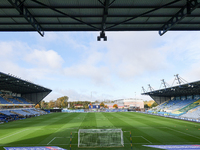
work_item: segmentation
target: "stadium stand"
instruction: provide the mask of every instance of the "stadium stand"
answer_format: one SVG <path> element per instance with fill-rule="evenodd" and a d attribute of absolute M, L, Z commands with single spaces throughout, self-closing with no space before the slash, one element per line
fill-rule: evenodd
<path fill-rule="evenodd" d="M 181 117 L 185 117 L 190 118 L 200 119 L 200 106 L 196 107 L 192 109 L 185 114 L 181 115 Z"/>
<path fill-rule="evenodd" d="M 33 117 L 42 115 L 47 114 L 47 112 L 37 109 L 33 107 L 38 104 L 41 100 L 49 94 L 52 90 L 46 88 L 39 85 L 37 85 L 31 82 L 12 75 L 11 74 L 7 74 L 0 72 L 0 82 L 1 80 L 0 89 L 0 123 L 2 123 L 20 119 L 24 119 L 29 117 Z"/>
<path fill-rule="evenodd" d="M 22 98 L 24 97 L 13 97 L 1 94 L 0 99 L 0 104 L 34 104 L 30 102 L 27 101 L 29 100 Z"/>
<path fill-rule="evenodd" d="M 197 118 L 195 119 L 199 118 L 198 112 L 200 114 L 198 111 L 200 110 L 200 99 L 196 99 L 199 97 L 197 95 L 194 99 L 188 98 L 190 99 L 184 99 L 186 98 L 180 99 L 176 99 L 170 100 L 161 104 L 154 108 L 148 111 L 148 112 L 153 113 L 155 113 L 163 115 L 178 116 L 184 117 Z"/>
<path fill-rule="evenodd" d="M 24 104 L 30 104 L 27 100 L 21 97 L 15 97 L 22 102 Z"/>
<path fill-rule="evenodd" d="M 6 121 L 6 116 L 4 115 L 0 115 L 0 122 L 2 122 Z"/>
<path fill-rule="evenodd" d="M 159 109 L 163 111 L 171 112 L 175 110 L 178 110 L 188 105 L 189 104 L 190 104 L 196 101 L 197 100 L 191 99 L 187 99 L 183 100 L 171 100 L 165 103 L 164 106 L 161 107 L 159 106 L 156 108 Z"/>
<path fill-rule="evenodd" d="M 7 116 L 16 116 L 16 114 L 12 113 L 8 110 L 0 110 L 0 114 L 3 114 Z"/>
<path fill-rule="evenodd" d="M 0 123 L 8 122 L 11 121 L 15 120 L 24 119 L 26 118 L 38 116 L 47 114 L 48 113 L 44 111 L 39 109 L 31 108 L 27 108 L 29 109 L 6 109 L 0 110 Z"/>
<path fill-rule="evenodd" d="M 50 111 L 46 111 L 39 109 L 34 109 L 32 110 L 38 112 L 42 115 L 50 113 Z"/>
<path fill-rule="evenodd" d="M 23 104 L 21 102 L 17 101 L 18 100 L 11 98 L 7 98 L 14 104 Z"/>
<path fill-rule="evenodd" d="M 33 114 L 28 111 L 21 109 L 16 110 L 18 109 L 10 111 L 21 116 L 28 117 L 35 115 Z"/>
<path fill-rule="evenodd" d="M 158 104 L 160 104 L 158 106 L 146 111 L 146 113 L 168 117 L 186 120 L 200 122 L 200 81 L 191 82 L 189 83 L 182 78 L 177 74 L 176 75 L 171 87 L 163 79 L 161 85 L 164 85 L 164 88 L 158 90 L 154 90 L 150 85 L 147 91 L 142 87 L 143 91 L 142 95 L 148 95 Z M 173 87 L 173 83 L 177 83 L 179 85 L 174 86 Z"/>
<path fill-rule="evenodd" d="M 2 97 L 0 95 L 0 104 L 13 104 L 9 102 Z"/>

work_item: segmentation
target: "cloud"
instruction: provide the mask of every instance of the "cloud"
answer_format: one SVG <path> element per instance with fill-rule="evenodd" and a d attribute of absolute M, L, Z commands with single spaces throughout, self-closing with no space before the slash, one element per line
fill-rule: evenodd
<path fill-rule="evenodd" d="M 58 53 L 52 50 L 44 51 L 46 50 L 33 50 L 31 53 L 25 56 L 27 58 L 25 58 L 27 62 L 31 63 L 38 66 L 39 67 L 47 67 L 55 69 L 56 68 L 61 68 L 62 64 L 64 61 L 60 55 L 58 55 Z"/>
<path fill-rule="evenodd" d="M 0 48 L 1 50 L 0 61 L 9 61 L 7 60 L 14 61 L 18 61 L 21 56 L 25 55 L 27 50 L 30 50 L 30 48 L 26 43 L 18 41 L 0 41 Z"/>
<path fill-rule="evenodd" d="M 200 63 L 200 50 L 199 52 L 200 46 L 198 40 L 200 36 L 198 32 L 170 32 L 165 35 L 165 40 L 162 40 L 162 45 L 158 48 L 163 51 L 165 52 L 163 53 L 167 59 L 168 64 L 170 64 L 173 69 L 171 72 L 171 75 L 177 74 L 177 73 L 182 77 L 189 82 L 192 81 L 199 80 L 200 72 L 200 67 L 199 69 Z"/>
<path fill-rule="evenodd" d="M 74 64 L 68 67 L 65 67 L 64 70 L 64 74 L 69 77 L 85 78 L 89 79 L 94 83 L 99 85 L 101 84 L 108 83 L 110 77 L 109 74 L 109 70 L 108 65 L 107 67 L 105 63 L 104 65 L 104 60 L 105 54 L 101 52 L 97 51 L 99 50 L 95 48 L 97 47 L 90 46 L 86 48 L 88 49 L 88 51 L 84 51 L 82 52 L 79 60 Z"/>
<path fill-rule="evenodd" d="M 57 88 L 53 90 L 53 92 L 48 95 L 45 99 L 45 101 L 55 100 L 60 97 L 64 96 L 68 96 L 69 97 L 69 101 L 90 101 L 101 100 L 99 101 L 108 100 L 112 100 L 117 99 L 116 97 L 111 94 L 102 94 L 96 91 L 90 91 L 84 92 L 78 91 L 74 89 L 63 89 Z"/>
<path fill-rule="evenodd" d="M 127 32 L 123 33 L 113 33 L 109 35 L 109 41 L 107 43 L 108 52 L 106 56 L 106 59 L 111 68 L 113 72 L 119 76 L 122 80 L 128 79 L 132 79 L 136 76 L 140 75 L 148 71 L 157 71 L 167 66 L 166 63 L 165 56 L 162 55 L 162 51 L 160 51 L 154 47 L 156 40 L 155 32 L 145 33 L 146 34 L 139 32 L 140 33 L 134 32 Z"/>
<path fill-rule="evenodd" d="M 141 92 L 140 84 L 148 84 L 149 82 L 158 86 L 160 85 L 160 79 L 170 77 L 177 73 L 182 77 L 188 81 L 191 79 L 198 79 L 200 75 L 200 50 L 199 52 L 200 46 L 198 40 L 200 36 L 199 34 L 192 32 L 169 32 L 161 37 L 155 32 L 105 32 L 108 37 L 108 42 L 97 42 L 95 34 L 91 33 L 47 33 L 49 34 L 42 39 L 37 33 L 36 39 L 32 39 L 35 43 L 29 44 L 31 43 L 28 39 L 19 41 L 0 41 L 0 45 L 1 53 L 0 57 L 1 71 L 14 74 L 23 78 L 51 86 L 53 92 L 45 99 L 55 99 L 58 97 L 65 95 L 69 96 L 73 99 L 91 100 L 91 91 L 94 91 L 93 96 L 94 99 L 113 99 L 123 97 L 125 98 L 134 95 L 132 91 Z M 86 91 L 81 93 L 80 88 Z M 156 83 L 157 77 L 159 84 Z"/>
<path fill-rule="evenodd" d="M 0 60 L 0 68 L 2 72 L 6 73 L 10 73 L 20 77 L 27 80 L 36 81 L 40 79 L 52 79 L 51 74 L 54 74 L 60 72 L 60 70 L 64 61 L 60 55 L 56 52 L 52 50 L 35 50 L 30 47 L 26 42 L 16 41 L 0 41 L 0 47 L 1 51 Z"/>

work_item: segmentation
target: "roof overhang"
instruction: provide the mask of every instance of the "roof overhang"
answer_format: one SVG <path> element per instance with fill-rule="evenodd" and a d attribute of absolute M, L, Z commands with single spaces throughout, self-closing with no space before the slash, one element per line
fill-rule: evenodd
<path fill-rule="evenodd" d="M 8 0 L 0 2 L 0 31 L 37 31 L 40 35 L 44 36 L 44 31 L 101 31 L 99 38 L 104 38 L 106 41 L 105 31 L 159 31 L 159 34 L 162 35 L 169 30 L 182 31 L 193 31 L 200 30 L 200 4 L 198 0 L 169 0 L 165 1 L 153 0 L 99 0 L 68 0 L 66 1 L 60 0 Z"/>
<path fill-rule="evenodd" d="M 182 96 L 199 95 L 200 93 L 200 81 L 196 81 L 194 82 L 183 84 L 176 86 L 171 87 L 158 90 L 150 91 L 151 92 L 142 93 L 142 95 L 156 96 L 159 97 L 171 97 Z"/>

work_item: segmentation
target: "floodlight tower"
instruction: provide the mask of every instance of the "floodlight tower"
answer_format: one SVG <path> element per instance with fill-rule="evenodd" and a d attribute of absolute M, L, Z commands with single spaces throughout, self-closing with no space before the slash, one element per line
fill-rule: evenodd
<path fill-rule="evenodd" d="M 165 83 L 164 79 L 160 80 L 162 81 L 160 87 L 161 88 L 162 84 L 166 90 L 167 87 L 171 87 L 170 86 L 166 81 Z"/>
<path fill-rule="evenodd" d="M 151 84 L 148 84 L 150 92 L 154 91 L 154 89 L 149 85 Z"/>
<path fill-rule="evenodd" d="M 187 81 L 180 77 L 179 74 L 174 75 L 175 77 L 174 82 L 173 80 L 172 87 L 175 81 L 176 79 L 177 81 L 177 83 L 180 87 L 182 83 L 187 83 Z"/>
<path fill-rule="evenodd" d="M 142 89 L 143 93 L 146 93 L 146 91 L 143 86 Z"/>

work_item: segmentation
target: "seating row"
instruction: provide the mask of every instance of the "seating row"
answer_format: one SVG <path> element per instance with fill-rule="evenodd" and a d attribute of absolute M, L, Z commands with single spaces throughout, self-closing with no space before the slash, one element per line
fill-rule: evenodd
<path fill-rule="evenodd" d="M 25 101 L 27 100 L 21 97 L 6 98 L 5 97 L 4 99 L 1 95 L 0 98 L 0 104 L 32 104 L 27 101 Z"/>

